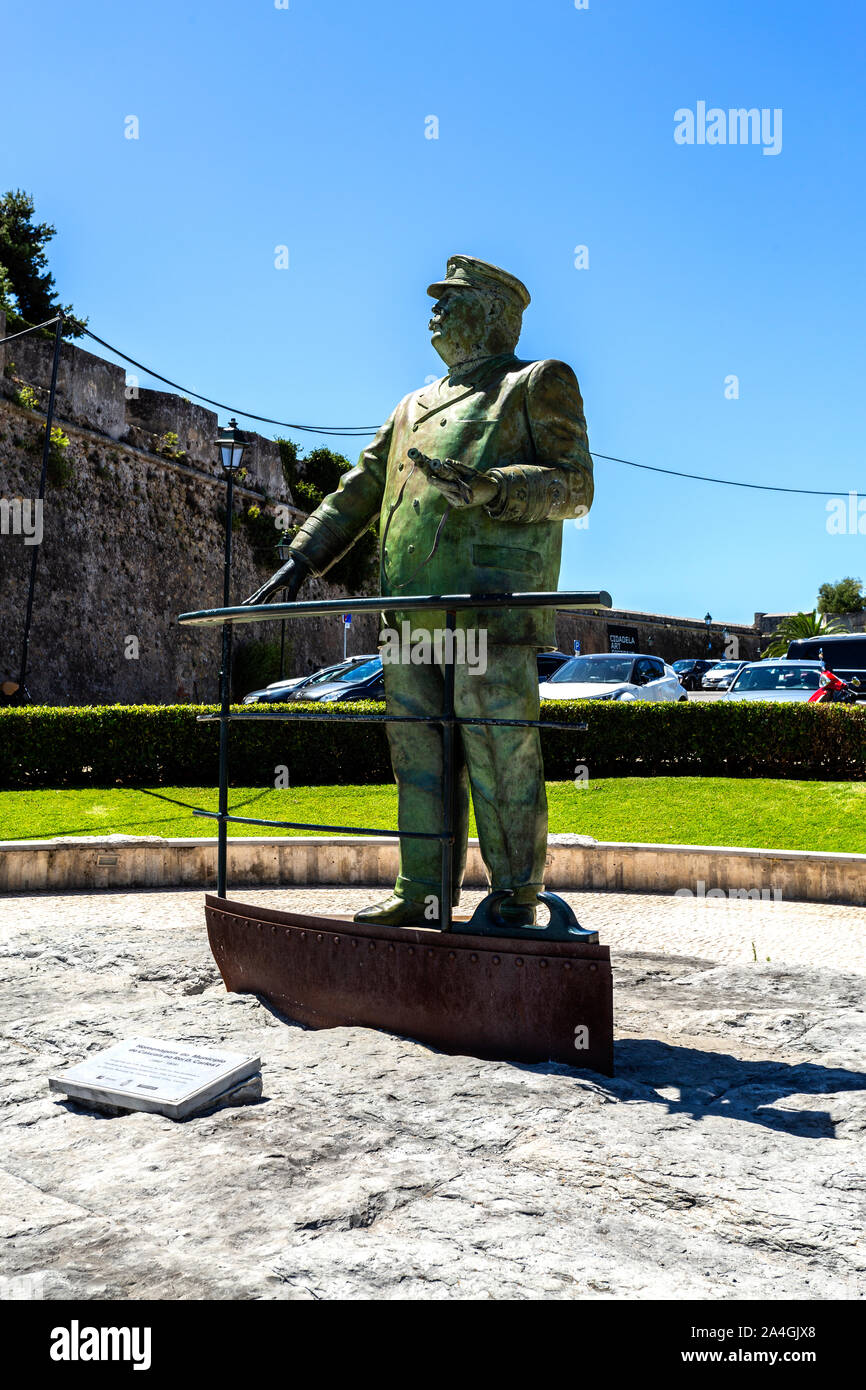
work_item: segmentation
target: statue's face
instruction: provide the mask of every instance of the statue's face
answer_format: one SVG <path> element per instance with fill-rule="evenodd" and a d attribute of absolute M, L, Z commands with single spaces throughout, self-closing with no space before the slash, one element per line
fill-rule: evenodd
<path fill-rule="evenodd" d="M 448 366 L 490 351 L 489 341 L 492 326 L 498 316 L 494 299 L 470 288 L 455 288 L 444 290 L 435 304 L 429 324 L 434 348 Z"/>

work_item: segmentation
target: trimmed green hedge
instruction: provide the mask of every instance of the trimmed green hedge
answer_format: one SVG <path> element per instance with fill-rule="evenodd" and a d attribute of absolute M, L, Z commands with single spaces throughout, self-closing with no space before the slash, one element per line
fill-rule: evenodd
<path fill-rule="evenodd" d="M 729 701 L 708 702 L 649 702 L 621 703 L 545 704 L 544 711 L 550 719 L 584 721 L 588 728 L 582 735 L 553 729 L 542 734 L 547 777 L 553 781 L 574 775 L 574 760 L 588 765 L 590 776 L 665 775 L 745 776 L 825 780 L 861 780 L 866 772 L 866 706 L 819 706 L 800 703 Z"/>
<path fill-rule="evenodd" d="M 751 776 L 859 781 L 866 771 L 866 707 L 721 701 L 688 703 L 549 702 L 543 707 L 547 718 L 575 723 L 575 730 L 544 730 L 542 735 L 547 777 L 552 780 L 572 779 L 577 763 L 586 764 L 590 776 L 661 775 Z M 218 779 L 218 724 L 196 722 L 199 714 L 217 712 L 214 706 L 113 706 L 81 707 L 14 707 L 0 710 L 0 788 L 213 785 Z M 392 777 L 384 725 L 262 720 L 234 724 L 230 736 L 230 772 L 233 785 L 273 785 L 277 766 L 287 765 L 292 785 L 387 783 Z M 382 704 L 328 705 L 327 711 L 382 712 Z M 320 705 L 298 704 L 297 710 L 323 710 Z"/>
<path fill-rule="evenodd" d="M 218 713 L 218 706 L 175 705 L 168 706 L 17 707 L 0 711 L 0 788 L 95 786 L 215 785 L 218 780 L 219 724 L 197 722 L 197 715 Z M 292 785 L 382 782 L 392 778 L 384 726 L 298 721 L 261 721 L 235 723 L 230 731 L 229 768 L 233 785 L 274 785 L 276 766 L 287 765 Z M 379 711 L 380 706 L 364 704 L 363 709 Z M 314 704 L 298 705 L 298 709 L 316 709 Z"/>

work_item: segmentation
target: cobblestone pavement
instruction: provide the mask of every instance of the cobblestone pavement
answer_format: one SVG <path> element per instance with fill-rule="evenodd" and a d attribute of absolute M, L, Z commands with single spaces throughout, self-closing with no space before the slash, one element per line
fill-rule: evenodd
<path fill-rule="evenodd" d="M 616 1075 L 610 1079 L 559 1064 L 523 1065 L 444 1056 L 412 1040 L 361 1028 L 306 1031 L 255 996 L 226 993 L 207 943 L 200 890 L 6 897 L 0 946 L 0 1274 L 39 1282 L 47 1299 L 624 1299 L 861 1298 L 866 1291 L 862 1159 L 866 1120 L 866 971 L 862 951 L 864 913 L 853 908 L 605 894 L 569 894 L 582 920 L 614 948 Z M 101 1116 L 49 1093 L 47 1078 L 118 1040 L 136 1035 L 217 1046 L 262 1057 L 264 1093 L 258 1103 L 208 1111 L 180 1124 L 156 1115 Z M 382 890 L 237 890 L 240 900 L 320 911 L 346 911 L 382 896 Z"/>
<path fill-rule="evenodd" d="M 810 966 L 866 975 L 866 907 L 764 900 L 678 898 L 666 895 L 566 892 L 562 896 L 572 905 L 582 925 L 599 931 L 600 941 L 614 950 L 648 952 L 664 956 L 688 955 L 729 964 L 765 963 Z M 15 911 L 5 913 L 7 931 L 11 917 L 19 924 L 51 923 L 52 935 L 58 924 L 67 924 L 72 931 L 84 928 L 97 902 L 101 921 L 116 915 L 119 920 L 146 912 L 155 930 L 173 923 L 189 928 L 203 923 L 201 890 L 164 890 L 159 892 L 75 893 L 63 896 L 37 895 L 7 899 Z M 316 913 L 349 914 L 388 895 L 383 888 L 358 889 L 312 888 L 229 889 L 230 898 L 269 907 Z M 469 912 L 483 895 L 479 892 L 464 892 L 460 913 Z"/>

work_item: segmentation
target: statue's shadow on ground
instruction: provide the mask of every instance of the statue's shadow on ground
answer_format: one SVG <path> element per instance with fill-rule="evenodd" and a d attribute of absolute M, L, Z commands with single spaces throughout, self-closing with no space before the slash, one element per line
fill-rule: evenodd
<path fill-rule="evenodd" d="M 836 1137 L 837 1122 L 826 1109 L 805 1109 L 802 1104 L 786 1105 L 788 1098 L 866 1091 L 866 1073 L 808 1063 L 789 1064 L 768 1060 L 743 1060 L 725 1053 L 667 1044 L 654 1039 L 627 1039 L 616 1043 L 616 1077 L 608 1078 L 584 1071 L 616 1100 L 658 1103 L 672 1116 L 682 1115 L 697 1121 L 710 1116 L 736 1119 L 790 1135 L 812 1139 Z"/>

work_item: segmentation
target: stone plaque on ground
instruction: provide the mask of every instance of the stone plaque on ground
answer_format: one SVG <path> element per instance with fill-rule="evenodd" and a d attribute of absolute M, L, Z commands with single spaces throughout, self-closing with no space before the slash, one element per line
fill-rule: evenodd
<path fill-rule="evenodd" d="M 49 1077 L 49 1089 L 61 1092 L 71 1099 L 100 1108 L 149 1111 L 179 1120 L 217 1103 L 258 1098 L 261 1092 L 260 1058 L 168 1040 L 135 1038 L 115 1045 L 89 1058 L 60 1075 Z"/>

